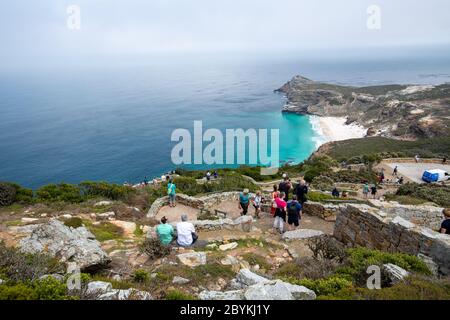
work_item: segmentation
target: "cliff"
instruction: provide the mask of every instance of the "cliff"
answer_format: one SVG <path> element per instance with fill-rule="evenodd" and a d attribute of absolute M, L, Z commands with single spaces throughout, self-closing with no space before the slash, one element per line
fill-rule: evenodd
<path fill-rule="evenodd" d="M 414 140 L 418 138 L 429 138 L 450 135 L 450 84 L 418 86 L 410 85 L 389 85 L 361 87 L 344 86 L 318 82 L 300 76 L 296 76 L 276 91 L 286 94 L 288 100 L 282 112 L 337 117 L 347 117 L 347 123 L 356 123 L 368 129 L 367 136 L 381 136 L 405 140 Z"/>

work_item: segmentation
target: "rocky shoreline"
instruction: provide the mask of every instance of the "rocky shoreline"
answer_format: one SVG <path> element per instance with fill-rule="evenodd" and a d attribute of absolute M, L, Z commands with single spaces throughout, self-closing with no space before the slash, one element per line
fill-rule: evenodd
<path fill-rule="evenodd" d="M 301 76 L 296 76 L 274 92 L 285 93 L 287 100 L 282 112 L 325 117 L 346 118 L 345 125 L 354 125 L 365 128 L 367 136 L 380 136 L 405 140 L 415 140 L 421 138 L 430 138 L 450 135 L 450 84 L 445 84 L 434 86 L 390 85 L 363 87 L 356 87 L 337 85 L 314 81 Z"/>

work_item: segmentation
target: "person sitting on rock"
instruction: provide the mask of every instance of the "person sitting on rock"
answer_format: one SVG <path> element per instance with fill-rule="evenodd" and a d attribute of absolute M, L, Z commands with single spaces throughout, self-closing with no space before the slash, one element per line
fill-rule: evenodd
<path fill-rule="evenodd" d="M 440 232 L 441 233 L 446 234 L 450 234 L 450 208 L 447 208 L 443 210 L 444 220 L 441 225 Z"/>
<path fill-rule="evenodd" d="M 156 228 L 156 232 L 160 241 L 163 245 L 170 245 L 170 244 L 173 240 L 174 235 L 174 231 L 173 226 L 167 223 L 168 219 L 165 216 L 161 218 L 161 224 L 159 224 Z"/>
<path fill-rule="evenodd" d="M 296 228 L 299 227 L 299 222 L 301 218 L 302 206 L 297 200 L 297 196 L 293 194 L 293 199 L 287 203 L 287 218 L 290 231 Z"/>
<path fill-rule="evenodd" d="M 241 209 L 242 210 L 241 215 L 246 215 L 248 211 L 248 208 L 250 199 L 249 195 L 249 191 L 248 189 L 244 189 L 242 193 L 240 193 L 239 198 L 239 209 Z"/>
<path fill-rule="evenodd" d="M 332 196 L 336 198 L 339 198 L 340 194 L 336 186 L 335 186 L 332 191 Z"/>
<path fill-rule="evenodd" d="M 186 214 L 182 214 L 184 215 L 181 215 L 181 222 L 177 223 L 176 230 L 177 228 L 177 244 L 182 247 L 187 247 L 191 246 L 197 241 L 198 237 L 196 233 L 194 225 L 192 223 L 188 222 L 188 218 Z"/>

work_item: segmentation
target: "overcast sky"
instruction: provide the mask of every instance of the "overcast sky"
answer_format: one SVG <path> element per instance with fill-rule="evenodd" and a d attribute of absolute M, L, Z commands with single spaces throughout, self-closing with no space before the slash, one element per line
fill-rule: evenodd
<path fill-rule="evenodd" d="M 199 52 L 289 51 L 315 49 L 356 48 L 413 45 L 423 46 L 450 43 L 450 1 L 446 0 L 269 0 L 63 0 L 2 0 L 0 6 L 0 57 L 4 61 L 13 61 L 70 56 L 148 54 Z M 381 30 L 372 30 L 367 27 L 367 7 L 375 4 L 381 8 Z M 78 5 L 81 10 L 81 30 L 70 30 L 67 26 L 67 6 Z"/>

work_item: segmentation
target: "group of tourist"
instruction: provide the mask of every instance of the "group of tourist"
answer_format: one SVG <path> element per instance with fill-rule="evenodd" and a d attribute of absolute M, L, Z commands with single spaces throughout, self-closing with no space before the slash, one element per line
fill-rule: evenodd
<path fill-rule="evenodd" d="M 270 200 L 271 206 L 271 215 L 274 217 L 273 230 L 282 233 L 284 232 L 284 226 L 287 222 L 289 230 L 299 227 L 301 216 L 303 203 L 307 201 L 306 195 L 308 191 L 308 188 L 304 180 L 300 180 L 298 184 L 293 189 L 293 185 L 287 174 L 283 174 L 283 179 L 278 185 L 274 185 Z M 250 202 L 254 208 L 255 218 L 258 219 L 262 210 L 262 204 L 267 200 L 262 198 L 261 192 L 257 191 L 254 196 L 251 196 L 248 189 L 244 189 L 243 191 L 239 196 L 238 205 L 242 215 L 247 215 Z M 293 195 L 292 200 L 289 200 L 290 190 L 293 190 Z"/>

